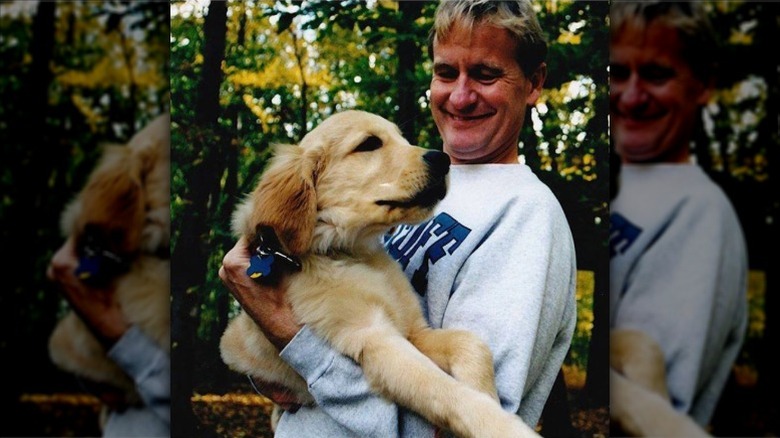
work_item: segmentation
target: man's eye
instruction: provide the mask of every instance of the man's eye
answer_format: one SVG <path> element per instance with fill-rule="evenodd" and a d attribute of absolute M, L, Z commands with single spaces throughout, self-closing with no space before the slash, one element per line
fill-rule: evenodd
<path fill-rule="evenodd" d="M 630 75 L 630 71 L 627 67 L 622 65 L 613 64 L 609 66 L 610 79 L 614 81 L 624 81 L 628 79 Z"/>
<path fill-rule="evenodd" d="M 473 72 L 473 77 L 478 81 L 485 83 L 490 83 L 494 82 L 501 76 L 501 72 L 491 69 L 481 69 Z"/>
<path fill-rule="evenodd" d="M 383 144 L 381 139 L 377 136 L 371 135 L 360 143 L 352 152 L 368 152 L 376 150 L 382 147 Z"/>
<path fill-rule="evenodd" d="M 458 71 L 454 69 L 447 67 L 439 67 L 434 69 L 434 74 L 441 79 L 456 79 L 458 75 Z"/>
<path fill-rule="evenodd" d="M 661 84 L 667 81 L 675 76 L 675 70 L 667 67 L 655 65 L 643 67 L 639 68 L 639 76 L 644 80 L 656 84 Z"/>

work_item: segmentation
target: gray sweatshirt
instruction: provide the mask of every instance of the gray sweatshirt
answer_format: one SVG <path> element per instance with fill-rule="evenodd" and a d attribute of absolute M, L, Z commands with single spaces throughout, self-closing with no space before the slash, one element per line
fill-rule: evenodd
<path fill-rule="evenodd" d="M 167 352 L 162 349 L 136 326 L 132 326 L 108 352 L 108 356 L 118 364 L 135 382 L 136 389 L 142 400 L 144 406 L 129 408 L 121 412 L 114 411 L 110 413 L 103 432 L 103 437 L 170 437 L 170 358 Z"/>
<path fill-rule="evenodd" d="M 638 329 L 654 338 L 664 353 L 669 391 L 675 410 L 691 415 L 702 427 L 708 423 L 742 345 L 747 325 L 747 251 L 739 221 L 727 197 L 698 166 L 687 164 L 654 164 L 650 165 L 624 165 L 621 170 L 620 189 L 611 206 L 610 243 L 610 310 L 612 327 Z"/>
<path fill-rule="evenodd" d="M 452 167 L 448 194 L 438 207 L 434 218 L 423 224 L 399 227 L 385 240 L 389 253 L 399 261 L 419 294 L 424 313 L 432 327 L 466 329 L 480 336 L 489 346 L 494 356 L 497 388 L 503 409 L 519 414 L 528 425 L 536 425 L 557 374 L 569 349 L 576 321 L 576 276 L 575 253 L 570 229 L 560 205 L 550 190 L 524 165 L 490 165 L 457 165 Z M 276 437 L 434 437 L 435 428 L 417 415 L 373 394 L 357 363 L 335 351 L 305 326 L 280 354 L 306 381 L 318 405 L 283 415 L 277 427 Z"/>

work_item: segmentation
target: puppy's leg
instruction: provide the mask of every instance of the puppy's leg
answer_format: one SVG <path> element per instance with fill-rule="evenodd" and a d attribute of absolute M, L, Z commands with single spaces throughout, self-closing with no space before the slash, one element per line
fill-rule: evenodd
<path fill-rule="evenodd" d="M 674 410 L 670 403 L 659 395 L 630 380 L 611 368 L 610 373 L 610 417 L 625 431 L 631 436 L 642 437 L 668 437 L 672 438 L 695 437 L 705 437 L 710 436 L 697 424 L 689 417 Z"/>
<path fill-rule="evenodd" d="M 134 261 L 129 273 L 119 278 L 115 289 L 116 297 L 128 321 L 136 325 L 160 347 L 166 352 L 170 352 L 170 261 L 151 256 L 141 255 Z"/>
<path fill-rule="evenodd" d="M 76 375 L 98 383 L 105 383 L 129 394 L 135 393 L 134 384 L 130 378 L 112 361 L 107 356 L 104 348 L 95 338 L 83 322 L 75 313 L 69 312 L 56 326 L 49 340 L 49 353 L 53 363 L 62 369 Z"/>
<path fill-rule="evenodd" d="M 237 317 L 230 321 L 220 341 L 220 353 L 225 364 L 234 371 L 252 376 L 266 383 L 275 383 L 290 390 L 302 404 L 313 403 L 313 399 L 308 391 L 306 382 L 288 365 L 279 358 L 279 353 L 262 332 L 246 313 L 241 312 Z"/>
<path fill-rule="evenodd" d="M 360 363 L 369 382 L 376 391 L 390 399 L 418 413 L 432 423 L 449 430 L 461 437 L 505 438 L 510 437 L 534 437 L 538 435 L 517 416 L 503 410 L 491 397 L 456 380 L 441 369 L 399 333 L 383 315 L 373 314 L 372 323 L 354 332 L 337 334 L 339 344 L 345 346 L 345 352 Z"/>
<path fill-rule="evenodd" d="M 451 375 L 457 380 L 463 382 L 473 388 L 490 396 L 498 402 L 498 396 L 496 390 L 492 354 L 487 346 L 475 334 L 461 330 L 440 329 L 436 330 L 427 328 L 411 334 L 410 339 L 411 343 L 432 360 L 443 370 Z"/>
<path fill-rule="evenodd" d="M 630 380 L 651 391 L 655 392 L 668 401 L 669 397 L 666 380 L 664 355 L 660 347 L 653 338 L 640 331 L 631 329 L 622 329 L 620 330 L 612 330 L 610 334 L 610 366 Z"/>

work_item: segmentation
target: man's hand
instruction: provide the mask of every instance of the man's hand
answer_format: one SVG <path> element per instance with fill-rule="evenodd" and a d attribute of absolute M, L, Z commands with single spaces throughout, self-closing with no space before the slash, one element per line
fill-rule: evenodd
<path fill-rule="evenodd" d="M 251 257 L 246 239 L 242 238 L 236 244 L 225 256 L 219 272 L 219 276 L 243 309 L 260 328 L 268 339 L 281 351 L 302 327 L 294 319 L 291 307 L 285 298 L 286 290 L 263 286 L 257 283 L 247 275 L 246 271 L 250 264 Z M 281 385 L 262 381 L 250 376 L 251 382 L 256 391 L 268 398 L 283 409 L 294 413 L 300 408 L 301 404 L 296 395 Z"/>
<path fill-rule="evenodd" d="M 75 271 L 79 262 L 75 249 L 75 239 L 70 236 L 54 255 L 47 269 L 47 277 L 59 285 L 61 291 L 73 310 L 74 310 L 106 348 L 110 348 L 127 330 L 131 325 L 122 312 L 121 307 L 116 297 L 115 290 L 111 289 L 97 289 L 87 286 L 77 278 Z"/>
<path fill-rule="evenodd" d="M 257 283 L 247 275 L 246 271 L 250 264 L 250 254 L 247 239 L 241 238 L 236 244 L 225 256 L 219 272 L 219 276 L 246 313 L 251 317 L 264 333 L 267 338 L 281 351 L 290 341 L 300 329 L 301 325 L 296 322 L 290 305 L 285 298 L 286 290 L 279 288 L 274 288 L 263 286 Z"/>

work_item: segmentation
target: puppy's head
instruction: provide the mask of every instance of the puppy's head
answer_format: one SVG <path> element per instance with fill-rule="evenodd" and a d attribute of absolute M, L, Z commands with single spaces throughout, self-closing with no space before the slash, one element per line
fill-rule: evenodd
<path fill-rule="evenodd" d="M 166 115 L 158 119 L 134 136 L 130 143 L 124 146 L 110 145 L 105 147 L 99 163 L 90 175 L 86 184 L 73 202 L 66 209 L 62 217 L 61 226 L 65 236 L 73 236 L 80 263 L 78 273 L 82 280 L 97 285 L 103 285 L 125 271 L 139 252 L 161 254 L 166 252 L 169 244 L 170 201 L 169 156 L 169 123 Z"/>
<path fill-rule="evenodd" d="M 335 247 L 347 249 L 366 239 L 379 236 L 399 223 L 413 223 L 428 219 L 435 206 L 445 195 L 450 161 L 446 154 L 410 145 L 402 136 L 397 126 L 382 117 L 362 111 L 347 111 L 331 116 L 303 138 L 300 145 L 279 146 L 273 159 L 255 191 L 234 216 L 234 231 L 252 240 L 258 224 L 272 227 L 282 243 L 291 254 L 300 255 L 310 250 L 314 243 L 320 250 Z"/>

